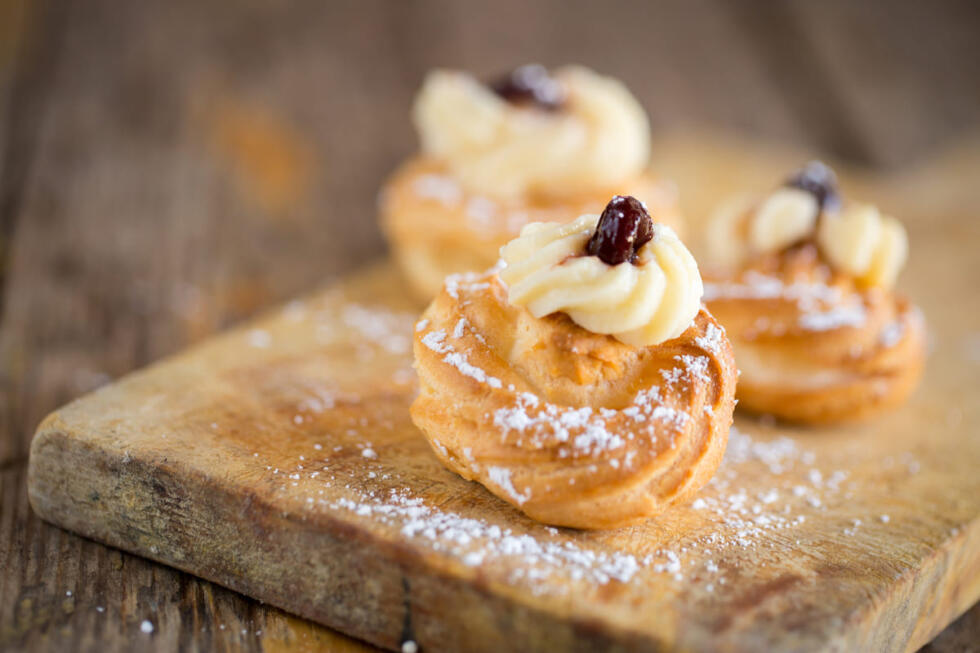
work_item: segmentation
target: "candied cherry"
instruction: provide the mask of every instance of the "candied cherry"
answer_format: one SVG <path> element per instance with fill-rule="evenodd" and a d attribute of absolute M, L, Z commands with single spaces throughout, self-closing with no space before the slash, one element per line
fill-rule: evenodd
<path fill-rule="evenodd" d="M 527 64 L 516 69 L 489 85 L 496 94 L 508 101 L 515 104 L 530 104 L 546 110 L 553 111 L 560 109 L 563 105 L 566 98 L 565 89 L 559 81 L 553 78 L 545 67 L 538 64 Z"/>
<path fill-rule="evenodd" d="M 609 265 L 617 265 L 628 261 L 635 262 L 638 250 L 653 238 L 653 221 L 643 204 L 634 197 L 617 195 L 612 198 L 603 211 L 595 231 L 586 246 L 587 254 L 598 258 Z"/>
<path fill-rule="evenodd" d="M 785 182 L 784 187 L 795 188 L 811 193 L 816 199 L 821 211 L 836 210 L 840 207 L 841 200 L 837 185 L 836 175 L 830 167 L 819 161 L 811 161 L 798 171 Z"/>

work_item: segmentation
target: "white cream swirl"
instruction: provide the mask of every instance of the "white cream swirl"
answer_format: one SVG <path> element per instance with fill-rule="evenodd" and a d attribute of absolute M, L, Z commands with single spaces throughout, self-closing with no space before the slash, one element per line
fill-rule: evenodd
<path fill-rule="evenodd" d="M 726 267 L 732 267 L 751 257 L 780 250 L 807 237 L 813 232 L 820 210 L 816 198 L 809 192 L 794 188 L 779 188 L 759 202 L 747 196 L 739 196 L 722 203 L 712 216 L 706 240 L 711 260 Z"/>
<path fill-rule="evenodd" d="M 585 255 L 586 245 L 600 220 L 598 215 L 584 215 L 569 224 L 532 223 L 524 227 L 520 236 L 501 248 L 501 256 L 506 265 L 498 274 L 508 287 L 508 299 L 512 304 L 525 306 L 537 318 L 559 311 L 564 312 L 577 324 L 592 332 L 612 335 L 624 343 L 639 347 L 657 344 L 678 336 L 691 325 L 700 308 L 703 291 L 702 279 L 693 256 L 669 227 L 655 223 L 653 238 L 639 249 L 636 262 L 611 266 L 594 256 Z"/>
<path fill-rule="evenodd" d="M 902 224 L 893 218 L 883 215 L 873 206 L 865 204 L 850 204 L 840 211 L 820 211 L 816 198 L 809 192 L 794 188 L 780 188 L 759 201 L 747 196 L 738 196 L 720 205 L 711 219 L 706 237 L 709 258 L 716 265 L 732 268 L 758 255 L 776 252 L 803 240 L 815 238 L 824 259 L 834 268 L 853 277 L 867 286 L 891 287 L 905 263 L 908 251 L 907 235 Z"/>
<path fill-rule="evenodd" d="M 445 161 L 462 183 L 473 191 L 499 197 L 512 197 L 528 194 L 559 196 L 584 190 L 607 188 L 641 172 L 647 164 L 649 156 L 649 124 L 644 110 L 621 82 L 576 65 L 558 69 L 554 76 L 567 92 L 567 103 L 558 111 L 544 111 L 512 104 L 470 76 L 462 73 L 437 70 L 428 75 L 415 102 L 414 117 L 424 153 Z"/>
<path fill-rule="evenodd" d="M 795 188 L 781 188 L 769 195 L 758 208 L 751 219 L 748 232 L 748 242 L 751 249 L 756 252 L 772 252 L 781 250 L 807 237 L 813 230 L 820 212 L 820 208 L 816 198 L 812 193 Z"/>
<path fill-rule="evenodd" d="M 893 218 L 881 214 L 875 206 L 859 204 L 847 207 L 842 213 L 825 215 L 817 227 L 817 241 L 823 255 L 836 268 L 855 277 L 858 281 L 868 286 L 892 287 L 907 258 L 908 250 L 907 234 L 902 224 Z"/>

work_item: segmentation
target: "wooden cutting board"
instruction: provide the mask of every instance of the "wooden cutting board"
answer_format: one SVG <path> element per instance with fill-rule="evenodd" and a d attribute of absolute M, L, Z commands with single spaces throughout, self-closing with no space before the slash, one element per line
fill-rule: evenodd
<path fill-rule="evenodd" d="M 907 406 L 866 424 L 829 429 L 800 429 L 739 417 L 719 473 L 694 503 L 635 528 L 590 533 L 544 527 L 441 466 L 407 416 L 415 385 L 409 345 L 418 309 L 389 264 L 376 265 L 333 287 L 85 396 L 47 417 L 33 441 L 29 475 L 30 502 L 43 518 L 78 533 L 177 567 L 389 649 L 413 640 L 423 650 L 619 650 L 673 648 L 689 650 L 915 650 L 980 597 L 980 297 L 976 190 L 950 180 L 950 162 L 885 180 L 850 176 L 848 187 L 901 216 L 910 227 L 913 256 L 902 283 L 926 311 L 933 346 L 923 385 Z M 695 216 L 710 199 L 739 183 L 777 178 L 788 155 L 748 152 L 740 146 L 686 142 L 682 149 L 662 142 L 659 161 L 685 187 L 699 187 L 684 207 Z M 980 179 L 980 158 L 973 149 L 953 170 Z"/>

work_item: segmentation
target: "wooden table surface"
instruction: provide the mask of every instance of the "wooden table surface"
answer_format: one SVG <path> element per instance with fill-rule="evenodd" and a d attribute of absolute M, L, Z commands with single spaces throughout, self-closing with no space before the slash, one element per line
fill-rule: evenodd
<path fill-rule="evenodd" d="M 576 60 L 625 79 L 649 110 L 656 129 L 706 125 L 790 143 L 860 164 L 893 169 L 913 165 L 980 126 L 980 5 L 969 2 L 830 3 L 696 2 L 651 3 L 523 2 L 332 2 L 207 4 L 186 0 L 131 3 L 0 0 L 0 568 L 0 649 L 163 650 L 284 648 L 365 651 L 363 645 L 198 579 L 80 538 L 38 521 L 26 503 L 25 472 L 29 438 L 45 413 L 85 392 L 271 305 L 337 277 L 384 252 L 374 215 L 374 195 L 383 177 L 415 144 L 406 113 L 423 71 L 439 64 L 490 74 L 531 59 L 553 64 Z M 968 651 L 980 637 L 980 608 L 975 607 L 926 648 L 935 651 Z M 150 614 L 155 625 L 150 635 L 139 628 Z"/>

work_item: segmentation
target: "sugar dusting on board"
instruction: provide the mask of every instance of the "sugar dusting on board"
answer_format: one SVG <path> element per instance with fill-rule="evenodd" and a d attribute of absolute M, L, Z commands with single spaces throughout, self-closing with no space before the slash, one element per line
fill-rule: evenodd
<path fill-rule="evenodd" d="M 679 583 L 696 583 L 709 593 L 729 582 L 726 559 L 735 559 L 748 547 L 779 552 L 794 541 L 793 529 L 829 504 L 845 501 L 848 470 L 824 471 L 817 467 L 816 457 L 789 437 L 757 438 L 733 428 L 726 457 L 717 475 L 690 505 L 674 512 L 698 515 L 687 536 L 666 546 L 648 550 L 640 540 L 634 550 L 611 551 L 603 546 L 603 534 L 551 528 L 522 517 L 516 520 L 483 518 L 484 511 L 433 505 L 411 490 L 422 480 L 399 471 L 396 461 L 387 461 L 383 446 L 359 439 L 376 428 L 368 423 L 363 434 L 349 428 L 339 453 L 319 442 L 311 444 L 309 455 L 296 462 L 296 470 L 272 468 L 266 472 L 284 481 L 282 493 L 302 497 L 306 510 L 344 513 L 388 530 L 392 537 L 406 538 L 468 567 L 491 565 L 502 567 L 510 583 L 523 585 L 535 593 L 567 593 L 569 586 L 562 582 L 546 583 L 550 579 L 601 585 L 612 582 L 627 583 L 655 573 Z M 886 528 L 891 518 L 877 514 L 854 518 L 841 525 L 840 535 L 850 536 L 869 524 Z M 475 486 L 459 480 L 460 488 L 470 490 L 478 503 L 498 501 Z M 351 465 L 344 451 L 371 451 L 363 464 Z M 914 459 L 908 456 L 897 462 L 915 473 Z M 509 480 L 502 474 L 501 485 Z"/>
<path fill-rule="evenodd" d="M 401 313 L 395 313 L 383 308 L 376 308 L 351 303 L 344 306 L 340 312 L 341 318 L 348 327 L 356 329 L 365 340 L 379 345 L 390 353 L 395 354 L 404 354 L 409 352 L 411 348 L 411 331 L 409 326 L 414 320 L 411 316 Z"/>
<path fill-rule="evenodd" d="M 854 492 L 846 462 L 822 462 L 796 439 L 772 433 L 773 427 L 762 425 L 766 435 L 733 428 L 725 458 L 715 477 L 689 506 L 680 507 L 652 521 L 684 522 L 683 535 L 664 541 L 652 536 L 630 540 L 629 548 L 610 548 L 606 533 L 551 528 L 521 516 L 475 484 L 465 482 L 443 468 L 433 455 L 428 469 L 407 469 L 399 465 L 402 446 L 427 447 L 424 441 L 391 440 L 394 434 L 411 433 L 398 423 L 406 419 L 415 384 L 407 384 L 383 417 L 338 413 L 339 407 L 372 401 L 306 377 L 297 378 L 284 419 L 294 436 L 308 438 L 309 448 L 289 463 L 269 451 L 249 458 L 305 520 L 327 512 L 396 540 L 408 540 L 438 556 L 468 568 L 493 569 L 509 582 L 537 594 L 565 594 L 580 583 L 595 587 L 611 583 L 646 583 L 654 576 L 712 594 L 739 580 L 736 562 L 748 547 L 773 556 L 798 542 L 800 525 L 828 513 L 828 507 L 846 505 Z M 405 344 L 419 330 L 423 345 L 478 383 L 500 383 L 463 356 L 456 340 L 476 334 L 463 319 L 447 331 L 429 331 L 430 325 L 409 315 L 359 303 L 349 303 L 326 314 L 313 307 L 291 306 L 290 319 L 305 320 L 322 333 L 337 328 L 355 329 L 375 356 L 389 356 L 395 370 L 406 369 L 412 361 Z M 656 421 L 661 427 L 649 437 L 669 437 L 669 424 L 691 418 L 662 404 L 656 386 L 642 393 L 622 412 L 633 418 L 631 432 L 614 437 L 634 437 Z M 569 444 L 615 448 L 615 439 L 589 430 L 589 420 L 604 414 L 602 410 L 587 414 L 571 410 L 547 417 L 567 430 Z M 544 404 L 529 394 L 519 402 L 520 410 L 490 416 L 503 431 L 533 437 Z M 893 518 L 879 510 L 872 514 L 856 514 L 839 523 L 827 517 L 826 530 L 845 538 L 858 536 L 867 529 L 889 529 Z M 706 372 L 698 355 L 679 357 L 677 367 L 664 372 L 662 384 L 678 383 L 684 375 L 696 379 Z M 524 489 L 515 486 L 506 467 L 491 472 L 498 485 L 517 499 L 527 499 Z M 910 453 L 883 463 L 910 475 L 918 471 L 919 463 Z M 453 500 L 431 503 L 419 489 L 445 483 Z M 711 353 L 721 344 L 723 330 L 709 329 L 697 345 Z M 461 285 L 483 283 L 478 277 L 458 277 L 449 292 L 459 292 Z"/>

